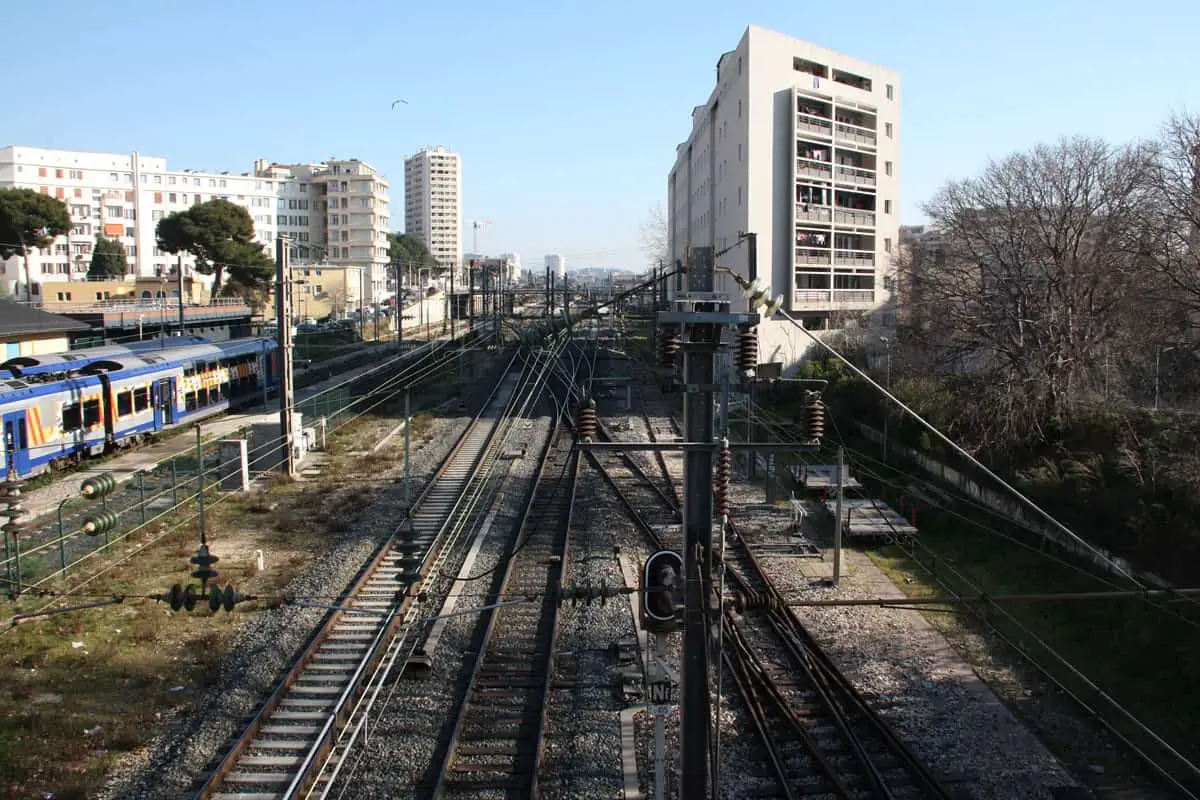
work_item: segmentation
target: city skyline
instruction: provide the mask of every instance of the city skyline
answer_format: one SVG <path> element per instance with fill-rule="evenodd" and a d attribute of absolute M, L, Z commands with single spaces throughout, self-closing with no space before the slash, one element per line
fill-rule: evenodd
<path fill-rule="evenodd" d="M 461 237 L 466 242 L 471 218 L 495 221 L 478 236 L 484 252 L 561 253 L 573 264 L 600 262 L 633 269 L 645 265 L 638 229 L 651 207 L 666 204 L 664 173 L 688 132 L 686 113 L 710 91 L 715 58 L 751 23 L 896 71 L 905 77 L 903 171 L 907 178 L 897 207 L 902 224 L 920 224 L 919 206 L 947 179 L 972 176 L 991 159 L 1075 132 L 1120 141 L 1150 135 L 1171 110 L 1196 104 L 1198 91 L 1175 77 L 1195 73 L 1200 57 L 1183 37 L 1200 12 L 1192 3 L 1162 1 L 1128 16 L 1111 4 L 1015 2 L 1002 9 L 965 9 L 941 1 L 867 10 L 850 25 L 821 25 L 809 12 L 766 3 L 639 6 L 619 1 L 602 9 L 565 9 L 537 4 L 504 11 L 467 1 L 449 32 L 415 39 L 399 50 L 388 44 L 391 32 L 412 26 L 437 31 L 444 20 L 433 9 L 391 9 L 349 0 L 338 13 L 359 27 L 355 54 L 375 78 L 347 83 L 334 72 L 313 75 L 304 95 L 338 97 L 329 123 L 310 123 L 315 102 L 255 90 L 227 91 L 240 74 L 251 80 L 270 62 L 286 63 L 292 48 L 287 37 L 250 43 L 244 31 L 266 29 L 282 16 L 314 15 L 327 10 L 311 2 L 235 5 L 219 1 L 199 9 L 135 3 L 120 19 L 86 3 L 67 2 L 73 24 L 61 27 L 39 6 L 13 8 L 6 15 L 16 30 L 54 29 L 54 48 L 83 49 L 96 40 L 196 42 L 214 55 L 180 95 L 174 70 L 147 70 L 137 48 L 110 50 L 107 69 L 136 77 L 136 89 L 122 94 L 83 94 L 66 104 L 56 92 L 34 93 L 0 124 L 0 144 L 75 150 L 160 153 L 176 165 L 208 172 L 243 171 L 261 155 L 292 163 L 335 157 L 367 160 L 399 188 L 404 159 L 429 144 L 443 143 L 471 165 L 464 189 Z M 44 58 L 44 44 L 31 36 L 13 39 L 12 76 L 21 84 L 73 85 L 71 61 Z M 1096 72 L 1096 53 L 1118 51 L 1135 69 Z M 674 36 L 681 12 L 689 18 L 687 37 Z M 1018 58 L 992 42 L 1021 42 Z M 400 211 L 392 208 L 393 230 L 402 230 Z M 619 59 L 610 54 L 614 41 L 621 42 Z"/>

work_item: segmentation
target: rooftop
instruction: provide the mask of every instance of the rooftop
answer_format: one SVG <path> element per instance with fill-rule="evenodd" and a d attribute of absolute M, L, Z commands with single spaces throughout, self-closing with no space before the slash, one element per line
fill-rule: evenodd
<path fill-rule="evenodd" d="M 31 306 L 0 299 L 0 338 L 24 336 L 32 334 L 61 333 L 88 330 L 90 325 L 63 316 L 47 313 Z"/>

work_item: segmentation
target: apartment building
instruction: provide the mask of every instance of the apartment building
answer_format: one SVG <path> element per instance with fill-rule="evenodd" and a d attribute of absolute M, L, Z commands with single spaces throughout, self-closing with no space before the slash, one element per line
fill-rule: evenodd
<path fill-rule="evenodd" d="M 462 179 L 461 156 L 441 146 L 424 149 L 405 160 L 405 233 L 419 237 L 424 241 L 434 259 L 443 267 L 454 268 L 461 265 L 463 256 L 462 229 Z"/>
<path fill-rule="evenodd" d="M 544 260 L 545 268 L 558 279 L 564 278 L 566 272 L 566 261 L 564 256 L 557 254 L 550 254 L 545 256 Z"/>
<path fill-rule="evenodd" d="M 898 242 L 900 76 L 894 71 L 757 26 L 748 27 L 736 48 L 718 59 L 716 86 L 705 104 L 693 108 L 691 135 L 677 147 L 677 158 L 668 178 L 668 232 L 671 257 L 681 260 L 689 245 L 729 249 L 717 262 L 749 278 L 758 277 L 786 299 L 784 307 L 810 329 L 833 329 L 886 304 L 894 282 L 892 260 Z M 760 360 L 795 363 L 807 347 L 808 338 L 785 321 L 760 325 Z M 757 233 L 757 260 L 753 275 L 743 233 Z M 720 280 L 717 290 L 736 292 L 731 280 Z"/>
<path fill-rule="evenodd" d="M 294 240 L 293 257 L 322 258 L 331 229 L 338 244 L 338 263 L 362 265 L 372 270 L 371 286 L 378 300 L 385 299 L 383 277 L 387 262 L 387 182 L 368 164 L 353 160 L 280 168 L 265 161 L 256 162 L 254 173 L 218 173 L 169 169 L 164 157 L 11 146 L 0 148 L 0 188 L 29 188 L 65 202 L 74 224 L 70 233 L 29 257 L 30 287 L 26 291 L 24 271 L 19 257 L 0 264 L 0 279 L 11 296 L 41 303 L 43 282 L 85 279 L 97 235 L 118 239 L 126 248 L 128 280 L 169 275 L 182 265 L 185 276 L 192 276 L 193 257 L 159 252 L 154 234 L 159 220 L 170 214 L 219 197 L 245 207 L 253 218 L 256 239 L 272 252 L 278 235 Z M 331 222 L 327 199 L 334 176 L 339 219 Z M 341 198 L 348 201 L 343 215 Z M 357 202 L 366 195 L 368 204 Z M 370 182 L 369 193 L 361 187 Z M 359 241 L 371 236 L 370 244 Z"/>
<path fill-rule="evenodd" d="M 366 297 L 376 304 L 388 296 L 387 270 L 389 263 L 389 182 L 369 163 L 357 159 L 331 160 L 319 163 L 287 165 L 260 160 L 255 163 L 255 175 L 277 181 L 280 188 L 276 224 L 280 235 L 290 237 L 294 246 L 290 248 L 291 259 L 296 265 L 316 260 L 335 266 L 360 267 L 365 271 L 367 283 Z"/>

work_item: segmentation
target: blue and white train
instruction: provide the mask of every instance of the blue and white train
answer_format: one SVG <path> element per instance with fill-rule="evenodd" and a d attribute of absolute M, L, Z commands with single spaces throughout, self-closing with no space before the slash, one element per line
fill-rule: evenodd
<path fill-rule="evenodd" d="M 118 355 L 139 354 L 147 352 L 163 352 L 181 347 L 208 344 L 210 340 L 197 336 L 189 336 L 133 342 L 126 344 L 115 344 L 51 354 L 16 356 L 0 363 L 0 378 L 17 378 L 30 382 L 42 380 L 45 375 L 52 379 L 62 373 L 77 371 L 100 358 Z"/>
<path fill-rule="evenodd" d="M 272 339 L 252 338 L 161 349 L 143 349 L 141 353 L 123 351 L 95 354 L 59 365 L 57 374 L 41 372 L 26 378 L 10 376 L 23 366 L 17 364 L 8 377 L 0 376 L 0 423 L 3 427 L 3 447 L 0 451 L 0 476 L 9 475 L 11 467 L 22 478 L 68 465 L 109 450 L 137 445 L 158 433 L 195 422 L 262 397 L 265 390 L 277 388 L 280 373 L 277 343 Z"/>

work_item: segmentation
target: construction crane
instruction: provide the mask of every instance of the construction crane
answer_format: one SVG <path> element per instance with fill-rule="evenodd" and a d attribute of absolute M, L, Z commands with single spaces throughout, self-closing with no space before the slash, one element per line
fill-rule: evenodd
<path fill-rule="evenodd" d="M 490 220 L 470 220 L 473 231 L 472 252 L 478 254 L 478 234 L 481 226 L 490 226 L 494 223 Z"/>

